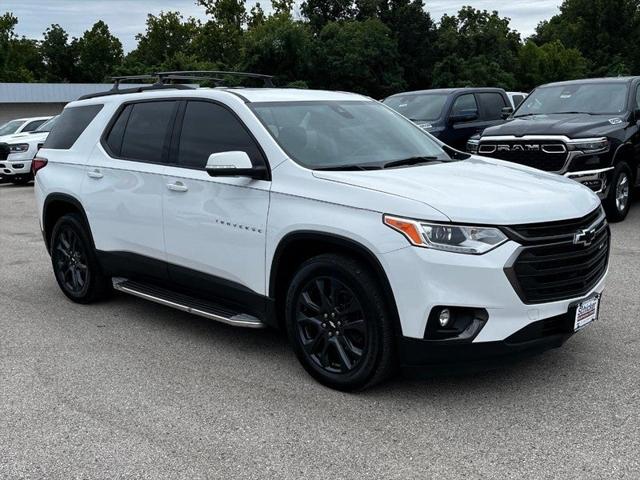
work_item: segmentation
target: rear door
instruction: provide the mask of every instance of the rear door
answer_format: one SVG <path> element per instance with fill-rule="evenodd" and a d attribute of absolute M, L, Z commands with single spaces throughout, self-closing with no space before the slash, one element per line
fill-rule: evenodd
<path fill-rule="evenodd" d="M 166 277 L 165 250 L 163 235 L 162 197 L 166 188 L 163 176 L 166 166 L 170 136 L 179 102 L 172 100 L 152 100 L 125 104 L 116 113 L 101 142 L 94 151 L 88 163 L 82 190 L 83 200 L 95 240 L 96 248 L 108 257 L 121 276 L 144 271 L 151 277 Z"/>
<path fill-rule="evenodd" d="M 208 100 L 190 100 L 182 104 L 172 142 L 172 164 L 165 170 L 163 194 L 166 251 L 171 280 L 184 288 L 227 300 L 236 300 L 244 305 L 258 294 L 265 294 L 265 258 L 266 224 L 269 202 L 270 182 L 242 177 L 211 177 L 204 169 L 210 154 L 227 151 L 245 151 L 255 165 L 266 165 L 265 156 L 247 128 L 228 106 Z"/>

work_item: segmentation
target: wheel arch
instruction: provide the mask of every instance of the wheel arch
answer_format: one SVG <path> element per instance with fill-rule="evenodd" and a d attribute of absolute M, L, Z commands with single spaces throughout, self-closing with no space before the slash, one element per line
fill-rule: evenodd
<path fill-rule="evenodd" d="M 369 248 L 354 240 L 337 234 L 310 230 L 290 232 L 281 239 L 272 257 L 269 279 L 269 297 L 274 300 L 279 326 L 283 327 L 284 317 L 283 307 L 285 294 L 290 281 L 298 267 L 306 260 L 320 254 L 327 253 L 340 253 L 350 255 L 359 260 L 369 267 L 381 285 L 386 302 L 393 321 L 394 333 L 400 336 L 402 331 L 397 307 L 390 282 L 382 265 L 377 257 Z"/>
<path fill-rule="evenodd" d="M 638 168 L 640 167 L 640 163 L 636 155 L 634 147 L 630 142 L 626 142 L 620 145 L 619 145 L 614 154 L 612 162 L 613 167 L 617 166 L 621 161 L 626 161 L 631 169 L 633 177 L 634 182 L 638 182 Z"/>
<path fill-rule="evenodd" d="M 47 196 L 44 202 L 42 217 L 44 237 L 47 250 L 50 251 L 51 235 L 56 222 L 61 216 L 70 213 L 79 213 L 83 221 L 87 228 L 88 234 L 92 247 L 96 248 L 86 213 L 80 201 L 75 197 L 68 194 L 58 193 L 52 193 Z"/>

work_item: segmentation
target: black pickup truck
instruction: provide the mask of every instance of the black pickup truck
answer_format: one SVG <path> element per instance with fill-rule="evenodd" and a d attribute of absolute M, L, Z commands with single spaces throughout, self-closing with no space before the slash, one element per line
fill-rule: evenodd
<path fill-rule="evenodd" d="M 505 123 L 485 129 L 482 133 L 471 138 L 467 144 L 467 150 L 471 153 L 500 159 L 563 175 L 578 181 L 595 191 L 601 198 L 609 219 L 613 221 L 622 221 L 629 211 L 633 189 L 639 180 L 640 138 L 640 77 L 620 77 L 616 78 L 589 79 L 548 84 L 536 88 Z"/>

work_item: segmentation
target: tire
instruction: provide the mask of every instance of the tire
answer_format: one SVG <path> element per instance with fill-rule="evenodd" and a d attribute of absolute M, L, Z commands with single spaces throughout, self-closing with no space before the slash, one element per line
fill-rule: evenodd
<path fill-rule="evenodd" d="M 607 217 L 610 222 L 618 222 L 625 219 L 629 211 L 631 204 L 631 200 L 633 189 L 633 177 L 631 169 L 626 162 L 621 162 L 616 165 L 612 175 L 612 180 L 607 197 L 603 202 Z"/>
<path fill-rule="evenodd" d="M 307 372 L 322 384 L 335 389 L 346 391 L 361 390 L 387 379 L 395 369 L 394 338 L 391 317 L 379 283 L 365 265 L 344 255 L 322 254 L 303 263 L 294 276 L 289 286 L 286 298 L 285 310 L 287 333 L 297 357 Z"/>
<path fill-rule="evenodd" d="M 86 304 L 101 300 L 108 297 L 112 291 L 111 280 L 102 274 L 88 231 L 81 217 L 77 214 L 66 214 L 59 219 L 53 229 L 51 240 L 51 259 L 55 277 L 62 291 L 68 298 L 77 303 Z"/>

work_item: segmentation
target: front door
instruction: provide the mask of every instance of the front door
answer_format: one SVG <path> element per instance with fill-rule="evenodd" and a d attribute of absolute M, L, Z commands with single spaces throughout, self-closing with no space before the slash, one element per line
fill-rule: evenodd
<path fill-rule="evenodd" d="M 242 177 L 210 177 L 204 169 L 210 154 L 226 151 L 245 151 L 255 165 L 265 164 L 265 158 L 254 139 L 236 115 L 225 106 L 215 102 L 202 100 L 192 100 L 182 103 L 172 142 L 172 165 L 168 166 L 164 176 L 164 192 L 163 196 L 166 250 L 171 280 L 186 289 L 215 298 L 231 300 L 242 306 L 266 294 L 265 277 L 265 259 L 266 225 L 269 202 L 270 182 Z"/>

